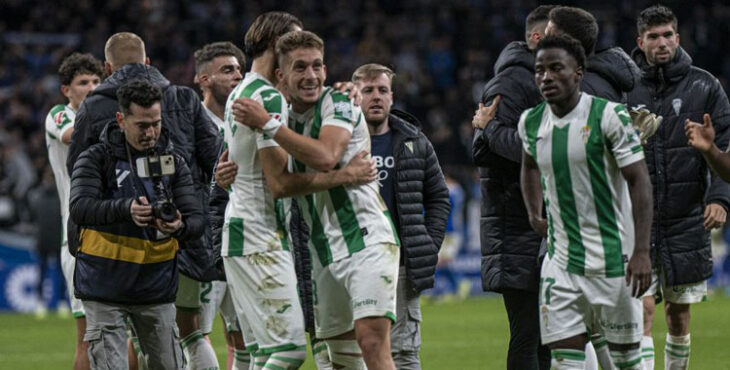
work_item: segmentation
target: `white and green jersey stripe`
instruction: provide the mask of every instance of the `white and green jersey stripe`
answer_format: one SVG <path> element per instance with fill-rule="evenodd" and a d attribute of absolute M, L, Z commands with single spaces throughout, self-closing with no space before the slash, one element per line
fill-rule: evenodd
<path fill-rule="evenodd" d="M 61 204 L 63 239 L 62 245 L 66 245 L 67 239 L 66 230 L 69 213 L 70 181 L 70 177 L 66 165 L 69 147 L 61 141 L 62 136 L 69 130 L 74 127 L 75 113 L 69 105 L 56 105 L 50 111 L 47 116 L 45 121 L 46 141 L 49 159 L 54 175 Z"/>
<path fill-rule="evenodd" d="M 535 159 L 539 167 L 548 222 L 548 256 L 569 272 L 585 276 L 606 277 L 625 276 L 624 263 L 633 252 L 635 242 L 632 209 L 628 186 L 619 169 L 643 159 L 643 150 L 637 135 L 631 125 L 628 113 L 622 105 L 583 93 L 578 104 L 569 114 L 559 118 L 553 114 L 548 104 L 544 102 L 522 114 L 518 128 L 526 152 Z"/>
<path fill-rule="evenodd" d="M 286 211 L 289 207 L 284 200 L 274 200 L 264 178 L 258 151 L 265 148 L 279 146 L 273 139 L 234 120 L 231 109 L 233 100 L 240 97 L 248 97 L 261 103 L 273 118 L 286 123 L 288 112 L 286 102 L 281 93 L 277 90 L 262 76 L 256 73 L 249 72 L 229 96 L 224 113 L 224 138 L 229 150 L 229 159 L 237 163 L 238 171 L 230 192 L 230 200 L 226 208 L 222 242 L 222 256 L 241 256 L 249 254 L 282 249 L 289 250 L 290 241 L 286 226 Z"/>
<path fill-rule="evenodd" d="M 374 182 L 363 185 L 353 186 L 340 186 L 306 196 L 297 199 L 310 230 L 309 247 L 322 266 L 347 257 L 368 246 L 384 243 L 399 244 L 398 238 L 386 206 L 379 194 L 378 184 Z M 351 134 L 350 140 L 338 164 L 338 168 L 346 165 L 355 155 L 363 150 L 370 150 L 370 137 L 366 122 L 360 108 L 352 104 L 348 97 L 330 88 L 325 88 L 316 105 L 303 114 L 290 113 L 289 127 L 302 135 L 318 139 L 321 128 L 328 126 L 336 126 L 348 130 Z M 296 160 L 293 167 L 296 172 L 317 172 Z"/>

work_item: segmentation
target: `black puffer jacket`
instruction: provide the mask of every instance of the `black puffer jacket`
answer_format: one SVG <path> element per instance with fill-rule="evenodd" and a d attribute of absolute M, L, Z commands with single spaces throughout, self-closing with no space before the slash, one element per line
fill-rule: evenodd
<path fill-rule="evenodd" d="M 99 137 L 107 122 L 114 120 L 118 107 L 116 96 L 117 89 L 128 82 L 137 79 L 143 79 L 152 82 L 163 90 L 162 112 L 163 126 L 168 132 L 176 154 L 184 158 L 191 171 L 201 205 L 205 209 L 208 202 L 209 184 L 221 143 L 218 129 L 205 112 L 196 92 L 190 88 L 172 85 L 155 67 L 141 64 L 127 64 L 107 78 L 82 102 L 76 117 L 66 166 L 71 171 L 75 162 L 82 151 L 99 142 Z M 209 281 L 217 277 L 212 249 L 209 240 L 211 236 L 210 228 L 206 226 L 205 236 L 199 240 L 185 242 L 185 249 L 181 252 L 178 266 L 183 274 L 200 281 Z"/>
<path fill-rule="evenodd" d="M 683 49 L 678 48 L 675 58 L 670 64 L 660 67 L 648 65 L 644 53 L 637 48 L 631 55 L 641 69 L 642 77 L 637 87 L 629 95 L 629 106 L 642 105 L 664 118 L 656 133 L 645 146 L 645 156 L 653 186 L 654 204 L 654 215 L 651 240 L 653 261 L 663 269 L 668 286 L 698 282 L 706 279 L 712 275 L 712 264 L 709 232 L 704 229 L 703 224 L 705 206 L 710 203 L 717 203 L 727 210 L 730 203 L 730 186 L 710 171 L 701 154 L 688 145 L 684 130 L 685 119 L 702 122 L 703 113 L 710 113 L 716 133 L 715 144 L 724 151 L 730 139 L 730 106 L 726 95 L 717 79 L 709 73 L 691 65 L 692 59 Z"/>
<path fill-rule="evenodd" d="M 394 197 L 398 223 L 398 232 L 401 243 L 401 252 L 404 258 L 408 279 L 415 293 L 433 287 L 435 269 L 438 259 L 438 253 L 444 238 L 450 207 L 448 191 L 439 163 L 431 143 L 418 127 L 418 121 L 412 116 L 402 111 L 392 110 L 387 123 L 391 127 L 396 178 Z"/>
<path fill-rule="evenodd" d="M 626 94 L 634 88 L 640 76 L 640 70 L 627 54 L 619 46 L 599 51 L 589 57 L 587 61 L 587 66 L 585 75 L 581 85 L 581 90 L 589 94 L 603 98 L 613 102 L 626 103 Z"/>
<path fill-rule="evenodd" d="M 158 231 L 152 227 L 141 228 L 134 223 L 129 210 L 134 197 L 146 196 L 153 204 L 155 195 L 151 179 L 137 177 L 129 161 L 124 137 L 115 122 L 110 122 L 102 137 L 102 142 L 94 145 L 81 154 L 72 172 L 70 202 L 70 217 L 83 229 L 81 246 L 77 253 L 74 280 L 75 293 L 78 298 L 125 304 L 149 304 L 174 302 L 177 289 L 177 278 L 176 261 L 177 240 L 196 240 L 202 235 L 205 225 L 205 218 L 197 197 L 191 175 L 184 160 L 179 156 L 175 156 L 176 174 L 162 178 L 170 195 L 182 215 L 184 227 L 167 239 L 158 240 Z M 168 140 L 163 133 L 157 145 L 160 152 L 169 152 Z M 130 149 L 133 164 L 140 154 Z M 140 244 L 144 247 L 140 255 Z"/>
<path fill-rule="evenodd" d="M 534 79 L 534 56 L 524 42 L 512 42 L 503 50 L 495 64 L 495 77 L 486 84 L 482 100 L 485 104 L 490 103 L 499 94 L 502 99 L 495 118 L 484 130 L 476 130 L 473 145 L 473 161 L 479 168 L 482 198 L 480 228 L 482 258 L 481 265 L 482 284 L 485 291 L 500 292 L 504 289 L 518 289 L 532 291 L 538 290 L 539 268 L 537 259 L 541 238 L 530 226 L 520 187 L 520 167 L 522 152 L 522 144 L 517 132 L 517 127 L 520 115 L 525 110 L 538 104 L 542 99 Z"/>

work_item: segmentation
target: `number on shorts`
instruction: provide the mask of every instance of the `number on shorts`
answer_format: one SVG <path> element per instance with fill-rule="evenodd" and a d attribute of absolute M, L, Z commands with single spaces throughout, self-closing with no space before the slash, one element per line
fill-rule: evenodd
<path fill-rule="evenodd" d="M 210 300 L 207 296 L 212 290 L 213 287 L 212 282 L 201 282 L 201 288 L 203 289 L 200 295 L 200 301 L 203 303 L 208 303 L 211 301 Z"/>
<path fill-rule="evenodd" d="M 554 284 L 555 284 L 555 278 L 551 278 L 547 277 L 549 278 L 540 278 L 540 290 L 542 290 L 543 281 L 547 283 L 545 290 L 544 297 L 544 304 L 549 305 L 551 301 L 550 299 L 551 295 L 551 289 Z"/>

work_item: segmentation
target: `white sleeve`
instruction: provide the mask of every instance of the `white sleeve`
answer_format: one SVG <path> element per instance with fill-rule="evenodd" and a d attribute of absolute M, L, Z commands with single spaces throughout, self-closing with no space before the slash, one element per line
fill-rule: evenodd
<path fill-rule="evenodd" d="M 272 89 L 263 90 L 257 100 L 262 104 L 269 114 L 270 117 L 277 120 L 284 126 L 288 125 L 288 109 L 286 101 L 278 90 Z M 272 138 L 261 132 L 257 131 L 256 136 L 257 149 L 261 149 L 269 147 L 279 146 L 279 144 Z"/>
<path fill-rule="evenodd" d="M 74 127 L 74 119 L 68 115 L 68 114 L 64 106 L 64 109 L 58 110 L 54 108 L 49 113 L 46 118 L 45 127 L 48 134 L 53 138 L 60 141 L 62 137 L 66 132 Z"/>
<path fill-rule="evenodd" d="M 343 128 L 352 133 L 356 125 L 364 122 L 361 122 L 360 108 L 355 106 L 349 99 L 347 96 L 338 92 L 330 92 L 322 102 L 321 111 L 322 127 L 327 126 L 335 126 Z"/>
<path fill-rule="evenodd" d="M 526 136 L 525 119 L 529 110 L 529 109 L 523 112 L 520 116 L 520 118 L 518 122 L 518 133 L 520 140 L 521 138 L 523 150 L 530 155 L 533 155 L 530 151 L 529 144 L 527 141 Z"/>
<path fill-rule="evenodd" d="M 604 111 L 602 119 L 601 128 L 604 136 L 607 141 L 607 145 L 620 168 L 622 168 L 637 162 L 644 158 L 643 149 L 639 137 L 631 124 L 631 119 L 628 112 L 624 106 L 620 104 L 609 104 Z"/>

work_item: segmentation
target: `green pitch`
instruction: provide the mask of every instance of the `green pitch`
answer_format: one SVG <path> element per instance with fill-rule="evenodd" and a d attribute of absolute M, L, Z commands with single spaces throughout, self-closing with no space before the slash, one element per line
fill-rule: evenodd
<path fill-rule="evenodd" d="M 435 304 L 423 302 L 423 313 L 424 320 L 422 336 L 423 342 L 421 357 L 424 369 L 504 369 L 509 329 L 501 298 L 488 298 L 475 298 L 461 302 Z M 32 315 L 0 314 L 0 369 L 70 369 L 76 328 L 71 318 L 62 319 L 50 314 L 45 320 L 37 320 Z M 730 341 L 730 298 L 716 295 L 706 302 L 694 306 L 692 310 L 692 340 L 691 369 L 730 369 L 730 362 L 727 355 L 727 346 Z M 657 316 L 655 327 L 656 369 L 663 369 L 664 322 L 663 317 Z M 217 321 L 211 336 L 222 366 L 225 366 L 225 346 L 220 332 L 222 325 Z M 316 369 L 310 356 L 303 369 Z M 663 305 L 656 308 L 658 313 L 662 312 Z"/>

